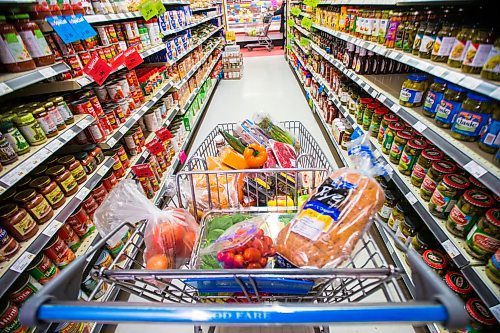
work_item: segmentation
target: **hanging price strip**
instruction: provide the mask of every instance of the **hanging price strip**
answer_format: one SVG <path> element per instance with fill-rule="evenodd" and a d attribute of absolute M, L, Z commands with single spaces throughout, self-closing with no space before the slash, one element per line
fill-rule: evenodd
<path fill-rule="evenodd" d="M 310 30 L 312 25 L 312 20 L 310 18 L 306 17 L 304 17 L 301 22 L 302 27 L 308 30 Z"/>
<path fill-rule="evenodd" d="M 145 20 L 148 20 L 152 18 L 158 14 L 158 11 L 155 2 L 149 0 L 145 0 L 139 5 L 139 9 L 141 13 L 141 14 Z"/>
<path fill-rule="evenodd" d="M 143 62 L 144 62 L 143 58 L 141 57 L 136 48 L 132 46 L 133 47 L 129 47 L 124 53 L 125 61 L 126 68 L 130 70 L 136 67 Z"/>
<path fill-rule="evenodd" d="M 63 41 L 63 42 L 67 44 L 71 43 L 80 39 L 80 35 L 77 33 L 63 16 L 53 16 L 45 18 L 49 24 Z"/>
<path fill-rule="evenodd" d="M 157 12 L 157 16 L 159 16 L 165 12 L 166 12 L 166 9 L 161 0 L 156 0 L 155 5 Z"/>
<path fill-rule="evenodd" d="M 293 7 L 291 10 L 291 14 L 295 16 L 299 16 L 301 13 L 302 12 L 300 8 L 298 7 Z"/>
<path fill-rule="evenodd" d="M 97 53 L 93 53 L 91 60 L 87 64 L 82 71 L 93 79 L 98 85 L 102 85 L 106 79 L 110 74 L 112 70 L 110 66 L 103 60 L 99 57 Z"/>

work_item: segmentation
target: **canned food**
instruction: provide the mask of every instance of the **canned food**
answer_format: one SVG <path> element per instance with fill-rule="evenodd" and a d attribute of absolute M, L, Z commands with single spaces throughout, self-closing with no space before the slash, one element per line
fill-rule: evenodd
<path fill-rule="evenodd" d="M 58 267 L 41 251 L 34 259 L 26 269 L 27 272 L 38 282 L 43 285 L 47 283 L 56 277 L 60 272 Z"/>
<path fill-rule="evenodd" d="M 113 130 L 108 118 L 106 115 L 104 115 L 98 118 L 100 119 L 98 120 L 102 130 L 103 130 L 105 136 L 107 136 L 111 134 Z"/>
<path fill-rule="evenodd" d="M 117 43 L 118 41 L 117 34 L 113 25 L 111 24 L 105 26 L 109 40 L 112 43 Z"/>
<path fill-rule="evenodd" d="M 126 169 L 130 167 L 130 162 L 126 153 L 123 147 L 123 145 L 118 145 L 114 150 L 118 156 L 121 162 L 123 167 Z"/>
<path fill-rule="evenodd" d="M 87 135 L 91 140 L 94 143 L 100 143 L 104 141 L 105 139 L 104 133 L 99 123 L 100 122 L 94 121 L 87 127 L 85 131 Z"/>
<path fill-rule="evenodd" d="M 91 58 L 91 53 L 88 51 L 80 51 L 82 52 L 78 52 L 78 56 L 80 61 L 84 67 L 90 62 Z"/>
<path fill-rule="evenodd" d="M 81 244 L 80 238 L 68 223 L 64 223 L 58 231 L 57 233 L 60 238 L 69 246 L 72 251 L 76 251 L 79 247 Z"/>
<path fill-rule="evenodd" d="M 122 99 L 125 98 L 125 95 L 120 84 L 116 82 L 114 82 L 111 84 L 106 85 L 106 88 L 110 97 L 111 101 L 116 102 L 117 102 Z"/>
<path fill-rule="evenodd" d="M 121 108 L 125 118 L 128 118 L 131 114 L 130 106 L 128 100 L 129 99 L 124 99 L 118 102 L 118 106 Z"/>
<path fill-rule="evenodd" d="M 96 187 L 92 192 L 92 195 L 95 200 L 99 206 L 102 202 L 103 202 L 108 193 L 104 185 L 102 183 Z"/>
<path fill-rule="evenodd" d="M 101 41 L 101 45 L 109 45 L 110 43 L 110 41 L 108 37 L 106 26 L 96 26 L 97 31 L 99 35 L 99 37 Z"/>
<path fill-rule="evenodd" d="M 96 95 L 92 94 L 93 95 L 89 97 L 89 101 L 91 104 L 95 113 L 98 117 L 100 117 L 104 115 L 104 110 L 103 110 L 100 102 Z"/>
<path fill-rule="evenodd" d="M 0 302 L 0 331 L 3 333 L 23 333 L 28 332 L 28 328 L 22 326 L 19 320 L 19 308 L 15 304 L 8 300 L 3 300 L 3 298 Z"/>
<path fill-rule="evenodd" d="M 125 115 L 123 111 L 123 110 L 119 104 L 116 104 L 112 106 L 112 109 L 115 114 L 115 115 L 119 121 L 119 123 L 125 123 L 126 119 Z"/>
<path fill-rule="evenodd" d="M 113 187 L 118 183 L 118 181 L 114 173 L 110 171 L 108 173 L 103 180 L 103 184 L 107 191 L 110 192 Z"/>
<path fill-rule="evenodd" d="M 82 202 L 82 205 L 88 216 L 92 219 L 94 213 L 97 209 L 99 206 L 99 205 L 96 201 L 92 195 L 90 196 Z"/>
<path fill-rule="evenodd" d="M 113 261 L 113 259 L 109 252 L 107 250 L 103 250 L 100 254 L 97 260 L 94 265 L 94 268 L 99 269 L 104 267 L 105 268 L 109 268 L 111 265 Z"/>
<path fill-rule="evenodd" d="M 105 59 L 107 62 L 111 61 L 112 58 L 113 60 L 113 55 L 112 48 L 111 46 L 107 46 L 103 48 Z"/>
<path fill-rule="evenodd" d="M 27 274 L 21 274 L 15 281 L 9 291 L 9 300 L 13 302 L 18 304 L 22 304 L 33 295 L 38 291 L 38 288 L 34 285 L 37 284 L 31 276 Z"/>
<path fill-rule="evenodd" d="M 96 95 L 100 103 L 107 103 L 111 101 L 111 99 L 107 90 L 105 86 L 98 86 L 93 88 Z"/>
<path fill-rule="evenodd" d="M 56 234 L 49 242 L 44 249 L 44 252 L 52 261 L 57 267 L 63 268 L 70 264 L 76 257 L 74 253 L 62 239 Z"/>
<path fill-rule="evenodd" d="M 82 291 L 88 296 L 86 297 L 90 297 L 97 287 L 99 283 L 99 281 L 95 279 L 90 275 L 83 280 L 83 281 L 81 285 Z M 92 299 L 96 300 L 100 298 L 106 293 L 107 289 L 108 288 L 106 283 L 101 283 L 98 291 L 95 292 Z"/>
<path fill-rule="evenodd" d="M 130 88 L 128 82 L 126 78 L 121 78 L 123 79 L 119 79 L 118 82 L 119 83 L 126 98 L 128 98 L 130 94 Z"/>
<path fill-rule="evenodd" d="M 73 77 L 77 77 L 83 75 L 83 67 L 80 61 L 78 56 L 75 54 L 76 55 L 71 55 L 63 57 L 63 58 L 67 65 L 69 65 L 71 69 L 71 73 Z"/>
<path fill-rule="evenodd" d="M 83 239 L 89 236 L 95 229 L 95 227 L 92 222 L 90 218 L 84 209 L 80 206 L 75 213 L 68 217 L 67 222 L 73 229 L 79 237 Z"/>
<path fill-rule="evenodd" d="M 125 171 L 121 162 L 117 154 L 115 153 L 113 156 L 114 161 L 113 168 L 113 172 L 116 178 L 119 179 L 120 179 L 125 176 Z"/>
<path fill-rule="evenodd" d="M 54 331 L 54 333 L 90 333 L 90 328 L 88 324 L 86 323 L 68 322 L 64 322 L 66 323 L 61 323 L 57 325 Z M 93 4 L 96 3 L 95 1 Z"/>
<path fill-rule="evenodd" d="M 106 244 L 106 247 L 107 249 L 110 253 L 113 258 L 117 258 L 117 257 L 124 247 L 124 244 L 120 239 L 116 244 L 112 245 Z M 118 262 L 120 262 L 126 259 L 126 257 L 123 253 L 118 260 Z"/>

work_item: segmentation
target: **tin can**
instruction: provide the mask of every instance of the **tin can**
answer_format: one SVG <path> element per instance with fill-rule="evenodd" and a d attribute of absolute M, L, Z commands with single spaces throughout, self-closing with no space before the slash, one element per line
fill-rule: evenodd
<path fill-rule="evenodd" d="M 99 117 L 99 123 L 103 131 L 105 136 L 107 136 L 111 134 L 113 130 L 108 118 L 106 115 L 102 115 L 104 116 Z"/>
<path fill-rule="evenodd" d="M 81 285 L 81 288 L 84 293 L 89 297 L 93 294 L 94 293 L 94 294 L 92 299 L 97 300 L 103 296 L 106 292 L 108 288 L 107 284 L 105 283 L 101 283 L 99 289 L 95 293 L 94 292 L 97 287 L 99 284 L 99 280 L 95 279 L 90 275 L 88 275 L 83 281 Z"/>
<path fill-rule="evenodd" d="M 140 140 L 137 133 L 134 130 L 133 132 L 133 137 L 132 135 L 135 145 L 136 145 L 136 149 L 138 153 L 142 152 L 142 149 Z"/>
<path fill-rule="evenodd" d="M 142 148 L 145 144 L 145 138 L 142 130 L 141 127 L 137 126 L 135 129 L 135 133 L 136 133 L 140 143 L 140 145 Z"/>
<path fill-rule="evenodd" d="M 113 172 L 109 171 L 105 176 L 105 178 L 103 178 L 103 184 L 107 191 L 110 192 L 115 185 L 119 182 Z"/>
<path fill-rule="evenodd" d="M 109 268 L 111 265 L 113 261 L 113 259 L 109 252 L 105 249 L 100 253 L 100 254 L 97 260 L 94 265 L 94 268 L 99 269 L 104 267 L 105 268 Z"/>
<path fill-rule="evenodd" d="M 117 154 L 115 153 L 113 156 L 114 161 L 115 161 L 113 165 L 113 172 L 114 174 L 117 179 L 120 179 L 125 176 L 125 171 L 121 162 Z"/>
<path fill-rule="evenodd" d="M 136 144 L 133 137 L 133 132 L 129 131 L 123 136 L 123 137 L 125 144 L 126 149 L 128 153 L 128 155 L 132 156 L 136 156 L 138 153 Z"/>
<path fill-rule="evenodd" d="M 57 234 L 70 248 L 72 251 L 76 251 L 78 249 L 81 244 L 80 238 L 68 223 L 64 223 L 58 231 Z"/>
<path fill-rule="evenodd" d="M 113 57 L 113 50 L 111 46 L 106 46 L 103 48 L 105 59 L 108 62 L 110 62 Z"/>
<path fill-rule="evenodd" d="M 63 323 L 61 323 L 57 325 L 53 332 L 56 333 L 90 333 L 90 328 L 88 324 L 88 323 L 67 322 Z"/>
<path fill-rule="evenodd" d="M 117 102 L 126 97 L 125 96 L 125 95 L 120 84 L 115 81 L 113 81 L 113 82 L 105 86 L 112 102 Z"/>
<path fill-rule="evenodd" d="M 111 101 L 111 99 L 107 90 L 105 86 L 98 86 L 93 88 L 96 95 L 100 103 L 107 103 Z"/>
<path fill-rule="evenodd" d="M 126 118 L 130 117 L 131 113 L 130 106 L 128 100 L 129 99 L 123 99 L 117 103 L 118 105 L 122 110 L 125 118 Z"/>
<path fill-rule="evenodd" d="M 137 108 L 137 106 L 133 99 L 134 98 L 129 98 L 128 101 L 129 105 L 129 109 L 130 113 L 134 112 Z"/>
<path fill-rule="evenodd" d="M 99 206 L 98 202 L 94 199 L 93 195 L 91 195 L 81 203 L 85 211 L 89 217 L 93 220 L 93 216 L 95 211 L 96 211 Z"/>
<path fill-rule="evenodd" d="M 71 72 L 73 77 L 77 77 L 83 75 L 83 66 L 79 58 L 75 53 L 74 55 L 72 55 L 64 56 L 63 58 L 67 65 L 71 68 Z"/>
<path fill-rule="evenodd" d="M 104 141 L 105 139 L 104 131 L 102 129 L 99 123 L 100 122 L 94 121 L 85 129 L 85 131 L 88 137 L 93 143 L 100 143 Z"/>
<path fill-rule="evenodd" d="M 74 214 L 70 215 L 66 221 L 72 228 L 81 239 L 88 237 L 95 229 L 95 227 L 92 222 L 90 218 L 81 205 Z"/>
<path fill-rule="evenodd" d="M 139 106 L 143 104 L 145 100 L 145 99 L 140 89 L 137 89 L 133 92 L 132 97 L 136 106 Z"/>
<path fill-rule="evenodd" d="M 123 145 L 119 144 L 121 145 L 117 145 L 117 146 L 114 150 L 116 154 L 117 154 L 124 168 L 126 169 L 130 167 L 130 162 L 126 153 L 123 147 Z"/>
<path fill-rule="evenodd" d="M 118 82 L 119 83 L 126 98 L 130 97 L 130 87 L 126 78 L 121 78 L 123 79 L 119 79 Z"/>
<path fill-rule="evenodd" d="M 82 52 L 78 52 L 78 56 L 80 61 L 84 67 L 89 63 L 91 59 L 91 55 L 89 51 L 80 51 Z"/>
<path fill-rule="evenodd" d="M 131 71 L 130 71 L 125 74 L 125 78 L 126 78 L 129 85 L 129 87 L 134 87 L 135 89 L 138 85 L 138 80 L 136 74 L 134 70 L 133 70 Z"/>
<path fill-rule="evenodd" d="M 106 117 L 110 125 L 111 129 L 113 129 L 113 130 L 118 128 L 119 119 L 117 119 L 117 117 L 112 109 L 107 109 L 105 112 Z"/>
<path fill-rule="evenodd" d="M 104 112 L 100 102 L 96 95 L 92 94 L 88 99 L 92 106 L 95 114 L 98 116 L 96 117 L 100 117 L 104 115 Z"/>
<path fill-rule="evenodd" d="M 92 196 L 98 205 L 102 204 L 108 193 L 108 192 L 103 184 L 101 182 L 92 192 Z"/>
<path fill-rule="evenodd" d="M 104 50 L 105 48 L 102 46 L 98 46 L 97 48 L 96 46 L 96 51 L 99 57 L 100 58 L 105 61 L 106 61 L 106 58 Z"/>
<path fill-rule="evenodd" d="M 123 31 L 122 26 L 120 23 L 115 23 L 113 24 L 117 37 L 118 41 L 123 41 L 125 40 Z"/>
<path fill-rule="evenodd" d="M 70 264 L 76 257 L 74 253 L 62 239 L 56 234 L 48 243 L 45 247 L 44 250 L 45 255 L 59 268 L 63 268 Z"/>
<path fill-rule="evenodd" d="M 111 43 L 115 43 L 119 41 L 118 40 L 116 32 L 114 26 L 111 24 L 105 26 L 107 33 L 108 38 Z"/>
<path fill-rule="evenodd" d="M 119 104 L 113 104 L 111 107 L 115 115 L 118 120 L 118 122 L 122 124 L 125 123 L 126 119 L 125 115 L 123 110 Z"/>
<path fill-rule="evenodd" d="M 38 290 L 35 284 L 37 284 L 31 276 L 23 273 L 17 278 L 12 286 L 9 290 L 9 300 L 17 304 L 22 304 L 28 299 L 35 294 Z"/>
<path fill-rule="evenodd" d="M 154 192 L 150 179 L 145 177 L 140 177 L 138 179 L 147 198 L 150 199 L 154 197 Z"/>
<path fill-rule="evenodd" d="M 12 302 L 8 300 L 3 300 L 3 298 L 0 302 L 0 331 L 3 333 L 23 333 L 28 332 L 28 328 L 21 325 L 19 318 L 19 308 Z"/>
<path fill-rule="evenodd" d="M 33 260 L 30 264 L 26 269 L 27 273 L 29 273 L 38 282 L 43 285 L 47 283 L 56 277 L 60 272 L 58 267 L 41 251 Z"/>
<path fill-rule="evenodd" d="M 95 27 L 97 30 L 98 34 L 101 41 L 101 45 L 108 45 L 110 44 L 110 40 L 109 40 L 107 31 L 106 26 L 97 26 Z"/>

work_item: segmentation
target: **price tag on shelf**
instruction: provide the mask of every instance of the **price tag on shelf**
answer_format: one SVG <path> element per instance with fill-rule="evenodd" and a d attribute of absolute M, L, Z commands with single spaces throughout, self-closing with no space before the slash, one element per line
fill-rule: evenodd
<path fill-rule="evenodd" d="M 129 129 L 128 126 L 123 126 L 118 130 L 121 134 L 125 134 L 128 130 Z"/>
<path fill-rule="evenodd" d="M 4 95 L 9 93 L 13 91 L 13 89 L 8 86 L 8 85 L 3 82 L 1 82 L 0 85 L 0 95 Z"/>
<path fill-rule="evenodd" d="M 111 148 L 112 147 L 116 144 L 117 140 L 113 137 L 112 137 L 108 140 L 108 144 Z"/>
<path fill-rule="evenodd" d="M 58 74 L 57 73 L 52 67 L 48 67 L 39 70 L 39 73 L 46 78 L 50 78 Z"/>
<path fill-rule="evenodd" d="M 444 78 L 447 80 L 452 82 L 453 83 L 458 83 L 462 77 L 462 74 L 459 74 L 452 71 L 448 71 L 443 77 Z"/>
<path fill-rule="evenodd" d="M 42 148 L 34 154 L 26 161 L 23 164 L 22 163 L 23 167 L 29 168 L 29 172 L 34 166 L 38 166 L 46 157 L 50 155 L 50 150 L 49 152 L 46 148 Z"/>
<path fill-rule="evenodd" d="M 45 148 L 51 152 L 53 152 L 52 153 L 56 151 L 64 145 L 61 141 L 56 138 L 57 139 L 52 140 Z"/>
<path fill-rule="evenodd" d="M 427 130 L 427 126 L 421 122 L 419 121 L 418 121 L 413 125 L 411 126 L 420 133 L 422 133 L 426 128 Z"/>
<path fill-rule="evenodd" d="M 2 176 L 2 182 L 9 186 L 9 187 L 16 183 L 23 176 L 28 173 L 19 165 L 19 166 L 14 169 L 10 172 L 5 175 Z"/>
<path fill-rule="evenodd" d="M 182 163 L 180 164 L 184 164 L 187 159 L 187 157 L 186 153 L 182 150 L 179 154 L 179 161 Z"/>
<path fill-rule="evenodd" d="M 459 82 L 461 86 L 462 86 L 471 90 L 473 90 L 478 87 L 481 82 L 481 81 L 475 78 L 468 76 L 467 76 Z"/>
<path fill-rule="evenodd" d="M 378 94 L 378 90 L 377 92 L 374 88 L 370 93 L 370 95 L 374 98 L 376 98 Z"/>
<path fill-rule="evenodd" d="M 98 169 L 96 173 L 100 176 L 102 177 L 108 172 L 109 168 L 108 166 L 104 165 Z"/>
<path fill-rule="evenodd" d="M 64 223 L 56 220 L 54 220 L 43 230 L 42 234 L 47 235 L 45 236 L 52 237 L 56 233 L 63 224 Z"/>
<path fill-rule="evenodd" d="M 60 137 L 63 141 L 65 143 L 66 143 L 72 139 L 76 134 L 76 132 L 72 129 L 74 128 L 71 128 L 69 129 L 63 133 Z"/>
<path fill-rule="evenodd" d="M 394 113 L 398 113 L 400 109 L 400 106 L 398 104 L 394 103 L 390 108 Z"/>
<path fill-rule="evenodd" d="M 382 94 L 380 94 L 378 98 L 380 102 L 384 103 L 383 102 L 388 98 L 384 95 Z"/>
<path fill-rule="evenodd" d="M 83 129 L 87 127 L 93 120 L 93 119 L 94 118 L 90 119 L 87 117 L 86 117 L 76 124 L 77 127 L 81 129 Z"/>
<path fill-rule="evenodd" d="M 75 196 L 78 200 L 82 201 L 86 198 L 90 191 L 90 189 L 83 187 Z"/>
<path fill-rule="evenodd" d="M 76 81 L 79 85 L 83 87 L 84 86 L 88 85 L 88 84 L 92 83 L 91 78 L 90 80 L 87 76 L 83 76 L 77 79 L 76 80 Z"/>
<path fill-rule="evenodd" d="M 378 159 L 381 155 L 379 151 L 377 150 L 379 149 L 377 149 L 373 151 L 373 154 L 376 159 Z"/>
<path fill-rule="evenodd" d="M 22 273 L 35 257 L 37 255 L 29 252 L 24 252 L 15 262 L 9 269 L 18 273 Z"/>
<path fill-rule="evenodd" d="M 418 200 L 412 192 L 409 192 L 405 194 L 405 197 L 411 205 L 414 205 Z"/>
<path fill-rule="evenodd" d="M 489 308 L 491 312 L 498 321 L 500 321 L 500 304 L 498 304 L 494 306 Z"/>
<path fill-rule="evenodd" d="M 477 178 L 478 178 L 485 174 L 487 171 L 475 161 L 471 161 L 464 165 L 464 169 L 470 173 L 472 175 Z"/>
<path fill-rule="evenodd" d="M 443 247 L 447 253 L 452 259 L 461 254 L 460 253 L 460 252 L 454 244 L 449 239 L 445 241 L 442 244 Z"/>
<path fill-rule="evenodd" d="M 432 74 L 438 77 L 441 77 L 446 71 L 445 69 L 440 66 L 434 66 L 430 72 Z"/>

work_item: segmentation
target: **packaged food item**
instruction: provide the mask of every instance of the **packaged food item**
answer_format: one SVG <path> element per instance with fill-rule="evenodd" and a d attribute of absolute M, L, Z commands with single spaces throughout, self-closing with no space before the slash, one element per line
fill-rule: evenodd
<path fill-rule="evenodd" d="M 17 304 L 22 304 L 37 292 L 40 285 L 36 283 L 30 275 L 23 273 L 18 277 L 10 288 L 8 292 L 8 296 L 11 301 Z"/>
<path fill-rule="evenodd" d="M 397 202 L 397 198 L 391 190 L 386 190 L 385 193 L 385 197 L 384 202 L 381 208 L 378 212 L 378 216 L 384 221 L 387 222 L 389 219 L 391 215 L 392 209 L 396 206 Z"/>
<path fill-rule="evenodd" d="M 32 276 L 42 285 L 46 284 L 57 276 L 60 272 L 57 266 L 41 251 L 33 260 L 30 264 L 26 269 L 26 272 Z"/>
<path fill-rule="evenodd" d="M 493 100 L 487 97 L 471 92 L 469 92 L 454 120 L 451 130 L 452 131 L 451 136 L 460 140 L 467 141 L 477 141 L 484 126 L 488 125 L 493 109 Z"/>
<path fill-rule="evenodd" d="M 69 224 L 70 223 L 64 223 L 58 231 L 57 234 L 69 247 L 73 252 L 77 251 L 77 250 L 81 244 L 80 238 Z"/>
<path fill-rule="evenodd" d="M 86 173 L 81 164 L 73 155 L 69 155 L 61 157 L 57 161 L 57 163 L 60 164 L 64 165 L 70 172 L 73 177 L 79 185 L 83 184 L 87 179 L 87 177 Z"/>
<path fill-rule="evenodd" d="M 232 168 L 238 170 L 245 169 L 249 169 L 248 165 L 245 159 L 242 155 L 231 148 L 229 147 L 225 147 L 220 153 L 220 158 L 223 163 Z"/>
<path fill-rule="evenodd" d="M 269 140 L 269 144 L 274 156 L 281 168 L 295 168 L 297 161 L 296 162 L 297 157 L 296 153 L 291 145 L 273 140 Z"/>
<path fill-rule="evenodd" d="M 447 285 L 452 291 L 465 301 L 469 298 L 473 291 L 472 287 L 465 277 L 464 277 L 462 273 L 455 271 L 450 271 L 445 274 L 444 280 Z"/>
<path fill-rule="evenodd" d="M 0 263 L 10 258 L 15 255 L 20 248 L 19 244 L 14 238 L 10 236 L 4 228 L 0 227 Z"/>
<path fill-rule="evenodd" d="M 392 143 L 389 154 L 389 161 L 394 164 L 399 164 L 399 161 L 408 141 L 412 139 L 413 137 L 413 132 L 409 130 L 403 130 L 397 132 Z"/>
<path fill-rule="evenodd" d="M 431 214 L 440 218 L 446 218 L 454 205 L 458 199 L 462 194 L 470 185 L 469 181 L 463 176 L 459 174 L 446 174 L 438 184 L 430 199 L 428 207 Z"/>
<path fill-rule="evenodd" d="M 421 106 L 423 101 L 423 97 L 427 87 L 427 82 L 428 77 L 426 75 L 416 74 L 408 75 L 407 80 L 404 81 L 400 92 L 399 100 L 399 104 L 403 106 L 410 107 L 416 107 Z"/>
<path fill-rule="evenodd" d="M 425 201 L 429 201 L 439 182 L 443 179 L 444 175 L 454 173 L 456 170 L 456 166 L 452 163 L 444 160 L 434 162 L 429 170 L 426 175 L 422 183 L 420 191 L 420 195 Z"/>
<path fill-rule="evenodd" d="M 4 15 L 0 15 L 0 36 L 3 50 L 0 54 L 0 61 L 7 72 L 21 72 L 35 69 L 36 65 L 28 51 L 21 37 L 14 26 L 11 24 L 6 22 L 6 18 Z"/>
<path fill-rule="evenodd" d="M 396 231 L 396 236 L 405 246 L 406 247 L 408 246 L 411 240 L 416 234 L 416 227 L 411 219 L 407 216 L 403 216 L 403 220 L 399 223 L 399 227 Z M 401 250 L 403 250 L 399 244 L 400 243 L 396 243 L 395 246 Z"/>
<path fill-rule="evenodd" d="M 269 137 L 277 141 L 289 144 L 293 146 L 297 151 L 300 149 L 300 143 L 288 132 L 282 128 L 275 122 L 271 118 L 268 114 L 262 113 L 257 113 L 254 117 L 254 123 L 257 125 L 269 135 Z"/>
<path fill-rule="evenodd" d="M 447 63 L 449 66 L 457 68 L 461 67 L 464 58 L 469 45 L 470 41 L 475 30 L 468 26 L 464 26 L 457 35 L 451 50 Z"/>
<path fill-rule="evenodd" d="M 482 128 L 480 135 L 479 144 L 479 148 L 493 155 L 500 147 L 500 107 L 497 103 L 492 114 L 492 117 L 487 125 Z"/>
<path fill-rule="evenodd" d="M 16 154 L 21 156 L 30 151 L 30 146 L 26 140 L 17 127 L 14 126 L 12 120 L 4 118 L 4 119 L 0 120 L 0 131 L 4 136 L 10 143 Z"/>
<path fill-rule="evenodd" d="M 0 301 L 0 331 L 7 333 L 28 333 L 28 328 L 21 325 L 19 318 L 19 308 L 14 303 L 7 299 L 2 298 Z M 1 16 L 0 21 L 1 23 Z"/>
<path fill-rule="evenodd" d="M 44 248 L 44 252 L 47 257 L 58 267 L 62 269 L 71 263 L 76 257 L 74 253 L 62 239 L 56 234 L 46 245 Z"/>
<path fill-rule="evenodd" d="M 399 160 L 398 167 L 399 172 L 405 175 L 410 175 L 412 171 L 414 166 L 418 159 L 422 151 L 426 148 L 427 144 L 424 140 L 418 139 L 410 139 L 405 146 L 403 151 Z"/>
<path fill-rule="evenodd" d="M 498 249 L 497 249 L 494 255 L 490 257 L 486 266 L 486 273 L 487 277 L 495 283 L 499 285 L 500 285 L 500 248 Z"/>
<path fill-rule="evenodd" d="M 95 229 L 95 227 L 90 218 L 81 205 L 72 215 L 70 215 L 66 221 L 72 228 L 81 239 L 88 237 Z"/>
<path fill-rule="evenodd" d="M 470 326 L 473 329 L 480 332 L 482 331 L 486 332 L 489 330 L 493 331 L 495 326 L 497 325 L 497 321 L 486 305 L 478 298 L 473 297 L 466 301 L 465 308 L 471 320 Z"/>
<path fill-rule="evenodd" d="M 448 84 L 443 98 L 439 104 L 436 109 L 435 122 L 437 126 L 444 128 L 451 128 L 456 115 L 460 109 L 461 105 L 464 100 L 466 96 L 466 89 L 462 87 L 451 84 Z"/>
<path fill-rule="evenodd" d="M 423 115 L 433 118 L 435 116 L 437 107 L 440 103 L 444 96 L 446 89 L 446 81 L 440 78 L 434 78 L 433 82 L 430 86 L 429 90 L 427 93 L 423 107 Z"/>
<path fill-rule="evenodd" d="M 441 251 L 432 249 L 427 249 L 429 250 L 424 251 L 422 257 L 425 263 L 431 268 L 438 274 L 441 276 L 444 276 L 447 268 L 448 268 L 449 264 L 449 262 L 445 254 Z"/>
<path fill-rule="evenodd" d="M 47 201 L 52 207 L 54 209 L 61 207 L 65 202 L 65 198 L 64 194 L 59 186 L 47 176 L 41 176 L 32 180 L 29 184 L 29 186 L 35 189 L 38 193 L 42 194 Z"/>
<path fill-rule="evenodd" d="M 0 221 L 3 227 L 19 242 L 21 242 L 31 238 L 36 234 L 38 230 L 38 226 L 35 221 L 27 211 L 23 208 L 16 205 L 16 204 L 9 203 L 0 207 Z"/>
<path fill-rule="evenodd" d="M 66 197 L 73 195 L 78 191 L 78 184 L 75 179 L 72 175 L 70 171 L 66 169 L 63 165 L 56 165 L 47 169 L 46 174 L 52 178 L 60 187 L 64 193 Z"/>
<path fill-rule="evenodd" d="M 25 111 L 27 112 L 19 113 L 14 119 L 17 126 L 30 145 L 40 145 L 46 142 L 47 138 L 44 132 L 36 120 L 31 112 Z"/>
<path fill-rule="evenodd" d="M 389 227 L 394 231 L 398 230 L 400 225 L 405 221 L 405 211 L 404 206 L 402 202 L 399 202 L 392 210 L 390 216 L 387 222 Z"/>
<path fill-rule="evenodd" d="M 414 186 L 419 187 L 421 186 L 424 179 L 427 173 L 433 162 L 443 159 L 444 155 L 442 152 L 435 148 L 428 148 L 423 150 L 417 161 L 412 171 L 411 178 L 411 182 Z"/>
<path fill-rule="evenodd" d="M 497 38 L 487 57 L 485 62 L 481 71 L 481 77 L 491 80 L 498 81 L 500 80 L 500 69 L 498 65 L 498 59 L 500 55 L 500 38 Z"/>
<path fill-rule="evenodd" d="M 479 74 L 484 64 L 487 59 L 488 55 L 493 47 L 494 37 L 494 31 L 492 28 L 490 31 L 484 30 L 479 30 L 472 36 L 472 40 L 468 45 L 468 47 L 465 51 L 465 56 L 464 56 L 461 68 L 463 72 L 468 73 Z"/>
<path fill-rule="evenodd" d="M 18 156 L 9 141 L 0 133 L 0 163 L 3 165 L 7 165 L 12 163 L 18 160 Z"/>
<path fill-rule="evenodd" d="M 479 219 L 478 223 L 473 226 L 466 237 L 466 249 L 469 254 L 479 259 L 486 260 L 491 257 L 500 246 L 500 208 L 491 208 L 486 213 L 486 214 Z"/>
<path fill-rule="evenodd" d="M 396 122 L 399 120 L 399 117 L 392 113 L 387 113 L 389 114 L 384 115 L 383 119 L 381 123 L 377 137 L 378 143 L 381 144 L 383 143 L 385 133 L 389 123 Z"/>
<path fill-rule="evenodd" d="M 52 218 L 54 214 L 54 211 L 45 198 L 39 193 L 38 193 L 33 189 L 27 189 L 17 193 L 14 199 L 33 216 L 38 224 L 42 224 L 46 222 Z"/>
<path fill-rule="evenodd" d="M 428 241 L 434 237 L 428 234 L 430 233 L 424 231 L 420 231 L 414 236 L 413 237 L 411 243 L 412 248 L 417 252 L 422 255 L 430 246 L 430 241 Z"/>

